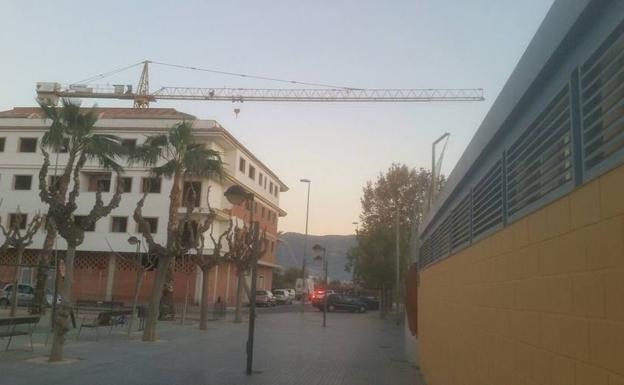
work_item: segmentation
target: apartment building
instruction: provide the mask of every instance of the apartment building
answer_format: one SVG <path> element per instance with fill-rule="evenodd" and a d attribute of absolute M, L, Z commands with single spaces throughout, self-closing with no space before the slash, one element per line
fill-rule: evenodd
<path fill-rule="evenodd" d="M 230 185 L 239 184 L 255 194 L 254 216 L 266 234 L 266 251 L 259 261 L 257 288 L 266 289 L 271 287 L 273 270 L 279 266 L 275 262 L 278 219 L 287 213 L 279 207 L 280 194 L 289 188 L 265 165 L 216 121 L 199 119 L 171 108 L 134 109 L 130 108 L 98 108 L 99 119 L 96 125 L 98 132 L 120 136 L 124 145 L 131 147 L 142 143 L 148 136 L 166 132 L 168 128 L 181 121 L 191 121 L 195 140 L 222 154 L 224 173 L 222 178 L 197 179 L 185 181 L 185 190 L 191 186 L 198 192 L 197 203 L 205 212 L 208 205 L 218 213 L 213 233 L 218 234 L 226 230 L 230 218 L 249 219 L 247 207 L 233 207 L 222 194 Z M 164 242 L 166 235 L 168 201 L 172 181 L 166 178 L 154 179 L 150 177 L 148 169 L 139 165 L 127 166 L 120 179 L 93 163 L 87 163 L 81 174 L 81 188 L 76 215 L 86 215 L 94 203 L 96 191 L 101 189 L 105 203 L 110 199 L 118 183 L 122 183 L 124 192 L 120 205 L 108 217 L 103 218 L 85 233 L 84 243 L 78 248 L 75 266 L 75 299 L 131 301 L 135 283 L 135 270 L 131 262 L 116 255 L 133 257 L 137 247 L 126 242 L 129 236 L 141 236 L 132 216 L 135 205 L 148 187 L 149 193 L 143 210 L 157 241 Z M 36 212 L 46 213 L 46 207 L 38 197 L 38 172 L 43 160 L 38 145 L 50 122 L 42 118 L 41 111 L 35 107 L 19 107 L 0 113 L 0 217 L 4 223 L 11 223 L 18 209 L 30 220 Z M 201 274 L 193 262 L 180 260 L 175 265 L 175 299 L 179 304 L 187 297 L 192 303 L 200 299 Z M 237 279 L 235 267 L 228 263 L 214 268 L 210 275 L 210 301 L 219 299 L 228 303 L 234 302 Z M 0 255 L 0 281 L 9 281 L 13 275 L 14 255 Z M 35 238 L 26 255 L 26 264 L 34 265 L 45 236 L 43 229 Z M 62 151 L 51 154 L 50 183 L 54 182 L 55 172 L 60 173 L 68 155 Z M 140 293 L 141 300 L 147 299 L 152 286 L 153 272 L 148 272 Z M 25 283 L 34 282 L 35 268 L 25 267 L 20 280 Z M 56 247 L 60 252 L 67 246 L 59 236 Z"/>

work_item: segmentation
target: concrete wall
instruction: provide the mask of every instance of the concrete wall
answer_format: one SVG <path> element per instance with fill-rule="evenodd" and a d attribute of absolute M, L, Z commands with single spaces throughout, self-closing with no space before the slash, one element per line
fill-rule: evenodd
<path fill-rule="evenodd" d="M 547 385 L 624 385 L 624 166 L 620 166 L 543 208 L 511 224 L 498 232 L 422 271 L 419 291 L 419 357 L 428 385 L 509 385 L 518 384 Z"/>

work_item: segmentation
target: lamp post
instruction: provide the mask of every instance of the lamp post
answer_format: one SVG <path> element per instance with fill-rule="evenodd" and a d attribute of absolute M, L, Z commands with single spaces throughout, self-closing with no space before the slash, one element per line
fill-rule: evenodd
<path fill-rule="evenodd" d="M 355 288 L 355 264 L 353 260 L 351 268 L 352 276 L 352 286 L 354 290 Z M 355 221 L 351 223 L 355 226 L 355 230 L 356 240 L 357 242 L 358 225 L 359 223 Z"/>
<path fill-rule="evenodd" d="M 323 309 L 323 327 L 326 327 L 327 304 L 328 294 L 328 265 L 327 261 L 326 248 L 325 248 L 318 244 L 316 244 L 312 249 L 316 255 L 316 259 L 322 258 L 322 261 L 324 269 L 324 287 L 325 289 L 323 301 L 324 302 Z"/>
<path fill-rule="evenodd" d="M 308 237 L 309 210 L 310 187 L 311 183 L 311 179 L 300 179 L 300 182 L 307 184 L 307 194 L 306 213 L 305 232 L 303 253 L 302 270 L 302 286 L 301 309 L 302 314 L 305 310 L 305 301 L 307 293 L 306 272 L 306 257 Z"/>
<path fill-rule="evenodd" d="M 143 272 L 142 262 L 140 254 L 140 250 L 141 242 L 136 236 L 130 236 L 127 241 L 131 245 L 136 245 L 135 255 L 135 259 L 137 274 L 135 285 L 135 291 L 133 301 L 132 314 L 129 321 L 128 330 L 128 336 L 130 336 L 132 331 L 134 322 L 137 318 L 137 308 L 139 292 L 140 287 L 142 282 Z"/>
<path fill-rule="evenodd" d="M 254 222 L 254 194 L 245 190 L 244 188 L 238 185 L 232 185 L 225 191 L 224 195 L 230 203 L 237 206 L 245 202 L 249 202 L 250 220 L 250 226 L 253 238 L 252 245 L 251 280 L 250 296 L 249 300 L 250 302 L 248 334 L 248 338 L 246 346 L 247 361 L 246 362 L 246 374 L 251 376 L 253 361 L 253 349 L 255 326 L 256 298 L 256 289 L 258 251 L 258 224 Z"/>
<path fill-rule="evenodd" d="M 399 306 L 400 300 L 400 228 L 399 209 L 398 198 L 395 203 L 396 204 L 395 225 L 396 229 L 395 234 L 395 251 L 396 255 L 395 286 L 395 294 L 396 318 L 397 326 L 400 322 L 400 310 Z"/>

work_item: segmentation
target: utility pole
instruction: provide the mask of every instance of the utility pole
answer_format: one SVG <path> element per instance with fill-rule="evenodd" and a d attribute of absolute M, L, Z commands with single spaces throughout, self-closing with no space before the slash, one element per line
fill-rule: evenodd
<path fill-rule="evenodd" d="M 396 319 L 397 325 L 400 323 L 400 308 L 399 304 L 400 300 L 400 230 L 399 209 L 398 198 L 395 201 L 396 210 L 395 217 L 395 224 L 396 232 L 395 237 L 396 247 L 395 251 L 396 255 L 395 288 Z M 398 190 L 396 195 L 398 196 Z"/>
<path fill-rule="evenodd" d="M 309 210 L 310 188 L 311 180 L 307 179 L 300 179 L 300 182 L 307 184 L 307 195 L 306 212 L 305 233 L 303 253 L 302 270 L 302 286 L 301 309 L 302 314 L 305 310 L 305 303 L 307 290 L 306 273 L 306 257 L 308 237 Z"/>

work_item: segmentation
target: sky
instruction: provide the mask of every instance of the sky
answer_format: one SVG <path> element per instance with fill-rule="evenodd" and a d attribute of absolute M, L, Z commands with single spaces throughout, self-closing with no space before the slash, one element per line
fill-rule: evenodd
<path fill-rule="evenodd" d="M 280 196 L 280 204 L 289 214 L 278 222 L 280 231 L 305 232 L 306 186 L 298 181 L 303 177 L 311 180 L 309 227 L 310 234 L 351 234 L 359 217 L 362 187 L 397 162 L 413 167 L 430 167 L 431 143 L 445 131 L 451 134 L 441 171 L 448 175 L 482 121 L 553 2 L 548 0 L 412 0 L 226 1 L 108 1 L 103 2 L 11 0 L 0 2 L 0 46 L 4 47 L 0 67 L 0 110 L 35 105 L 35 83 L 41 81 L 71 83 L 144 60 L 148 60 L 292 80 L 366 88 L 484 88 L 485 102 L 406 103 L 402 104 L 280 103 L 244 103 L 181 101 L 158 101 L 153 107 L 172 107 L 204 119 L 216 119 L 280 177 L 290 190 Z M 163 86 L 264 88 L 290 85 L 154 66 L 150 73 L 151 90 Z M 135 84 L 139 81 L 139 66 L 94 84 Z M 132 107 L 130 101 L 84 100 L 83 105 Z M 241 108 L 237 117 L 234 108 Z"/>

